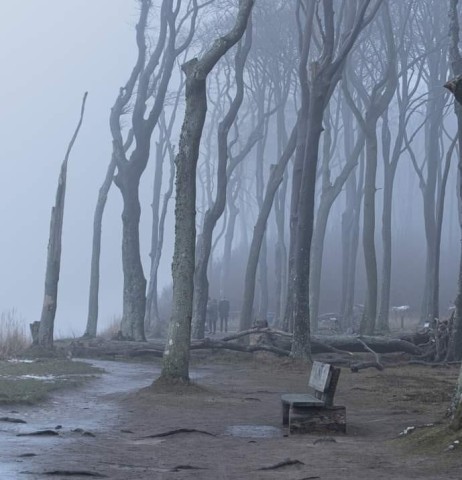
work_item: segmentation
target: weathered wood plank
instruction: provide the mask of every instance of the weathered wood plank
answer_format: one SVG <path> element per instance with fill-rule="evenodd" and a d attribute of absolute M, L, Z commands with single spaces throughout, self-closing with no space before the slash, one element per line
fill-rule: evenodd
<path fill-rule="evenodd" d="M 289 434 L 319 433 L 346 433 L 346 409 L 344 406 L 322 407 L 298 407 L 292 406 L 289 411 Z"/>
<path fill-rule="evenodd" d="M 309 386 L 320 392 L 325 392 L 329 385 L 330 376 L 331 370 L 331 366 L 328 364 L 315 361 L 313 363 L 309 380 Z"/>

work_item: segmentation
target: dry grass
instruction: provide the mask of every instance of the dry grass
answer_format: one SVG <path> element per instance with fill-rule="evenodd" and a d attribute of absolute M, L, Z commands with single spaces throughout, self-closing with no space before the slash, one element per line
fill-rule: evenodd
<path fill-rule="evenodd" d="M 29 333 L 27 328 L 25 319 L 22 318 L 15 309 L 13 309 L 2 312 L 0 316 L 0 359 L 10 358 L 19 355 L 24 349 L 28 347 L 31 341 Z"/>
<path fill-rule="evenodd" d="M 110 323 L 105 326 L 99 333 L 98 331 L 98 336 L 99 336 L 105 339 L 112 339 L 116 337 L 121 328 L 121 317 L 117 316 L 114 315 L 110 321 Z"/>

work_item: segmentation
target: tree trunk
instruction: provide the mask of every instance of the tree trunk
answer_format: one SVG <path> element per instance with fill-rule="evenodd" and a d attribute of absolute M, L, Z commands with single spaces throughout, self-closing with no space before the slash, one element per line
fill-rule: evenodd
<path fill-rule="evenodd" d="M 306 136 L 307 149 L 304 158 L 298 210 L 294 259 L 295 263 L 294 272 L 294 283 L 293 287 L 294 295 L 293 313 L 294 331 L 291 354 L 293 357 L 307 360 L 311 360 L 310 339 L 309 283 L 311 246 L 313 230 L 315 202 L 315 189 L 319 144 L 323 128 L 322 124 L 327 92 L 323 92 L 319 85 L 313 84 L 308 123 L 308 129 Z"/>
<path fill-rule="evenodd" d="M 229 213 L 225 236 L 223 256 L 222 262 L 221 289 L 222 294 L 228 298 L 230 289 L 230 278 L 232 250 L 236 221 L 239 210 L 236 206 L 236 198 L 239 192 L 240 183 L 236 180 L 233 180 L 234 192 L 231 187 L 230 189 L 232 193 L 227 198 L 227 205 Z"/>
<path fill-rule="evenodd" d="M 235 58 L 235 77 L 237 88 L 235 96 L 224 118 L 218 128 L 218 153 L 217 186 L 215 198 L 206 212 L 202 231 L 197 243 L 197 249 L 196 268 L 194 274 L 193 338 L 198 339 L 204 338 L 207 306 L 209 290 L 209 284 L 207 274 L 212 247 L 213 232 L 218 221 L 222 215 L 226 206 L 228 182 L 228 137 L 229 131 L 235 121 L 244 97 L 244 69 L 246 60 L 252 44 L 252 26 L 250 22 L 244 44 L 239 46 Z"/>
<path fill-rule="evenodd" d="M 89 337 L 95 337 L 97 333 L 98 314 L 99 304 L 100 261 L 102 226 L 102 220 L 109 190 L 113 181 L 116 164 L 115 158 L 112 158 L 107 170 L 105 179 L 100 188 L 94 215 L 91 266 L 89 294 L 89 299 L 87 323 L 84 336 Z"/>
<path fill-rule="evenodd" d="M 353 328 L 353 314 L 355 285 L 356 279 L 356 265 L 359 235 L 360 211 L 362 201 L 362 182 L 364 170 L 364 150 L 362 150 L 360 155 L 361 161 L 357 179 L 356 174 L 353 170 L 346 183 L 346 202 L 345 209 L 342 216 L 342 295 L 340 311 L 343 321 L 342 329 Z M 353 116 L 345 101 L 342 106 L 343 122 L 345 130 L 344 140 L 345 146 L 345 155 L 350 156 L 353 150 L 353 144 L 352 139 L 354 138 L 353 121 Z"/>
<path fill-rule="evenodd" d="M 285 234 L 286 208 L 286 202 L 288 182 L 288 175 L 286 171 L 284 174 L 281 186 L 276 194 L 275 201 L 275 220 L 277 232 L 277 242 L 275 248 L 275 320 L 275 325 L 282 326 L 283 315 L 287 294 L 286 288 L 287 286 L 287 252 Z M 288 135 L 286 129 L 284 107 L 280 107 L 277 111 L 276 116 L 277 133 L 278 157 L 281 157 L 288 142 Z M 277 102 L 282 104 L 281 97 L 279 94 Z"/>
<path fill-rule="evenodd" d="M 144 327 L 144 321 L 146 302 L 146 280 L 144 274 L 140 255 L 139 232 L 139 224 L 141 211 L 138 194 L 138 186 L 139 178 L 136 177 L 132 180 L 131 174 L 125 174 L 123 183 L 116 181 L 122 193 L 124 205 L 122 215 L 122 222 L 123 226 L 122 235 L 122 261 L 124 282 L 123 289 L 123 315 L 121 325 L 121 331 L 124 338 L 139 341 L 145 340 Z"/>
<path fill-rule="evenodd" d="M 254 229 L 246 268 L 244 290 L 244 295 L 240 320 L 240 330 L 247 330 L 251 325 L 253 307 L 255 291 L 255 281 L 260 251 L 266 228 L 268 218 L 272 208 L 274 197 L 283 179 L 284 172 L 288 162 L 295 151 L 297 131 L 295 127 L 286 147 L 276 166 L 272 166 L 269 179 L 267 183 L 265 195 Z"/>
<path fill-rule="evenodd" d="M 438 170 L 441 163 L 440 140 L 442 133 L 445 99 L 439 92 L 440 86 L 445 80 L 447 73 L 446 52 L 437 48 L 429 57 L 427 61 L 428 67 L 428 81 L 429 98 L 427 104 L 427 121 L 425 125 L 425 160 L 426 178 L 424 183 L 420 182 L 421 191 L 423 195 L 424 219 L 426 246 L 426 259 L 425 282 L 422 300 L 421 323 L 428 321 L 432 324 L 435 318 L 434 314 L 438 312 L 440 306 L 434 305 L 434 292 L 436 277 L 435 253 L 436 249 L 436 190 L 438 179 Z"/>
<path fill-rule="evenodd" d="M 156 254 L 159 242 L 159 226 L 160 218 L 159 213 L 161 192 L 163 173 L 163 167 L 164 157 L 163 152 L 164 142 L 170 140 L 160 139 L 156 145 L 154 181 L 153 186 L 153 193 L 151 206 L 152 214 L 151 242 L 150 255 L 151 262 L 149 282 L 146 298 L 145 322 L 145 330 L 152 331 L 153 325 L 159 321 L 159 317 L 157 305 L 157 272 L 155 268 L 155 264 Z"/>
<path fill-rule="evenodd" d="M 173 297 L 172 312 L 162 366 L 161 378 L 170 381 L 189 381 L 189 357 L 193 299 L 195 256 L 196 169 L 201 137 L 207 109 L 206 78 L 221 57 L 234 45 L 238 42 L 244 33 L 253 7 L 254 0 L 240 0 L 235 25 L 227 35 L 216 40 L 200 59 L 193 59 L 182 66 L 186 76 L 186 106 L 176 163 L 175 243 L 172 266 L 173 286 Z"/>
<path fill-rule="evenodd" d="M 376 185 L 377 159 L 377 140 L 376 129 L 377 119 L 366 117 L 366 124 L 368 127 L 366 134 L 366 160 L 364 192 L 363 231 L 363 245 L 365 264 L 367 283 L 366 312 L 361 323 L 361 333 L 372 335 L 375 329 L 377 313 L 377 295 L 378 291 L 377 284 L 377 265 L 375 245 L 375 203 Z"/>
<path fill-rule="evenodd" d="M 175 173 L 175 168 L 173 147 L 169 143 L 168 150 L 168 155 L 170 159 L 170 172 L 168 184 L 168 188 L 164 195 L 160 216 L 157 225 L 158 232 L 156 236 L 156 243 L 151 265 L 150 276 L 146 301 L 145 326 L 149 324 L 151 333 L 156 336 L 160 334 L 160 324 L 161 320 L 159 316 L 158 305 L 158 270 L 163 248 L 165 220 L 167 215 L 168 204 L 173 192 Z M 157 219 L 153 218 L 153 227 Z"/>
<path fill-rule="evenodd" d="M 194 67 L 198 61 L 195 59 L 182 66 L 187 78 L 186 83 L 186 108 L 179 146 L 179 151 L 175 160 L 176 168 L 175 234 L 174 255 L 172 265 L 173 287 L 172 316 L 170 321 L 162 368 L 162 377 L 169 379 L 189 380 L 189 348 L 191 329 L 193 298 L 193 280 L 195 265 L 195 231 L 196 168 L 199 152 L 199 146 L 207 109 L 206 86 L 206 77 L 201 78 L 194 74 Z"/>
<path fill-rule="evenodd" d="M 259 303 L 257 316 L 257 320 L 262 321 L 266 320 L 268 308 L 268 286 L 267 263 L 267 247 L 266 226 L 265 224 L 260 251 L 258 257 L 258 265 Z M 264 137 L 257 143 L 256 158 L 256 196 L 258 208 L 261 209 L 263 203 L 264 185 L 264 173 L 263 173 L 265 154 L 265 146 L 268 133 L 268 122 L 265 127 Z M 263 117 L 265 104 L 265 90 L 264 86 L 258 102 L 259 118 Z"/>
<path fill-rule="evenodd" d="M 382 246 L 383 250 L 382 257 L 382 276 L 380 302 L 380 309 L 378 319 L 378 331 L 385 333 L 389 331 L 389 316 L 390 300 L 391 278 L 392 248 L 392 229 L 391 225 L 392 219 L 392 211 L 393 187 L 394 175 L 396 170 L 388 165 L 385 166 L 384 181 L 383 203 L 382 220 Z"/>
<path fill-rule="evenodd" d="M 38 333 L 38 345 L 43 348 L 48 349 L 53 349 L 54 333 L 54 323 L 57 305 L 58 286 L 60 271 L 62 234 L 65 200 L 68 161 L 71 151 L 80 129 L 83 119 L 87 95 L 87 91 L 83 97 L 79 121 L 69 145 L 64 159 L 62 163 L 58 183 L 55 200 L 55 204 L 51 212 L 50 228 L 46 267 L 45 280 L 44 298 Z"/>

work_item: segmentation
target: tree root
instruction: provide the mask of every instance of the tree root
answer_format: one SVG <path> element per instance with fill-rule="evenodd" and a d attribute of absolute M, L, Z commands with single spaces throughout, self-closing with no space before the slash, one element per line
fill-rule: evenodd
<path fill-rule="evenodd" d="M 160 438 L 183 433 L 198 433 L 207 435 L 212 436 L 216 436 L 215 434 L 205 431 L 195 429 L 181 428 L 180 429 L 168 430 L 170 431 L 163 432 L 156 434 L 148 435 L 141 438 Z"/>
<path fill-rule="evenodd" d="M 296 459 L 295 460 L 289 459 L 285 460 L 277 463 L 270 466 L 264 467 L 259 468 L 258 470 L 264 471 L 273 470 L 279 469 L 288 466 L 301 465 L 305 465 L 304 463 Z"/>

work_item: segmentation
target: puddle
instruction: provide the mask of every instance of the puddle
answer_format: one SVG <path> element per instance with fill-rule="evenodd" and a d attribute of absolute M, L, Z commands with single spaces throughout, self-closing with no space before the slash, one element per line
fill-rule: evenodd
<path fill-rule="evenodd" d="M 228 426 L 225 431 L 225 435 L 237 437 L 256 438 L 274 438 L 283 436 L 281 429 L 272 426 L 256 425 L 235 425 L 233 426 Z"/>
<path fill-rule="evenodd" d="M 25 374 L 27 375 L 21 375 L 17 377 L 12 377 L 14 378 L 27 379 L 34 379 L 48 381 L 53 381 L 57 379 L 58 378 L 54 375 L 29 375 Z"/>
<path fill-rule="evenodd" d="M 52 395 L 50 400 L 34 406 L 0 406 L 0 417 L 16 417 L 26 420 L 26 424 L 10 423 L 3 424 L 0 433 L 0 479 L 32 479 L 25 471 L 36 470 L 32 467 L 36 461 L 43 466 L 44 459 L 48 451 L 59 448 L 67 442 L 97 441 L 98 433 L 112 431 L 114 425 L 123 412 L 112 395 L 119 393 L 128 393 L 148 386 L 160 375 L 160 366 L 146 363 L 131 363 L 94 360 L 87 362 L 106 371 L 100 377 L 75 390 L 58 392 Z M 16 435 L 41 430 L 56 430 L 60 435 L 42 437 Z M 191 371 L 191 378 L 197 379 L 204 376 L 205 371 Z M 43 478 L 40 474 L 32 478 Z M 92 438 L 91 434 L 95 434 L 96 438 Z M 87 431 L 87 435 L 80 433 Z"/>

